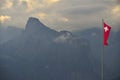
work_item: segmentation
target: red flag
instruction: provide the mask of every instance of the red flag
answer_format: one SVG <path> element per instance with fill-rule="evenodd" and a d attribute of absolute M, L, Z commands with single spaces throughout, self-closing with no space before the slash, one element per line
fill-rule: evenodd
<path fill-rule="evenodd" d="M 108 40 L 111 28 L 111 27 L 104 22 L 104 46 L 107 46 L 108 44 L 107 40 L 108 42 Z"/>

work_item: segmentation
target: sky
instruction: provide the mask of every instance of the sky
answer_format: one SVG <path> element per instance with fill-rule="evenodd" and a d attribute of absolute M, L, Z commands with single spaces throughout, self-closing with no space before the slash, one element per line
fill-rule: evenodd
<path fill-rule="evenodd" d="M 102 19 L 103 19 L 110 25 L 111 25 L 113 30 L 118 30 L 120 25 L 119 23 L 120 13 L 120 0 L 0 0 L 0 24 L 6 26 L 15 26 L 21 28 L 25 28 L 26 23 L 29 17 L 35 17 L 37 18 L 46 25 L 51 28 L 59 31 L 62 30 L 67 30 L 71 31 L 78 30 L 82 30 L 87 28 L 96 27 L 101 27 L 102 25 Z"/>

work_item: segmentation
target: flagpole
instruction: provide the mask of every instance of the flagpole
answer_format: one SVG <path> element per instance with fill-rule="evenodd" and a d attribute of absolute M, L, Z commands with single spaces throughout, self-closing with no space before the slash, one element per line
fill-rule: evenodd
<path fill-rule="evenodd" d="M 104 80 L 104 19 L 102 19 L 102 45 L 101 58 L 101 80 Z"/>

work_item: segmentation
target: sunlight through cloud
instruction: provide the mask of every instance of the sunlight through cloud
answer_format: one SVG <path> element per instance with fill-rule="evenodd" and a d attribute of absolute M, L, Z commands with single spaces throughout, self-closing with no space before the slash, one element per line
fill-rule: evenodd
<path fill-rule="evenodd" d="M 45 3 L 49 5 L 51 5 L 59 2 L 61 0 L 43 0 L 43 3 Z"/>
<path fill-rule="evenodd" d="M 69 19 L 65 17 L 63 17 L 60 19 L 64 22 L 69 22 Z"/>
<path fill-rule="evenodd" d="M 40 13 L 36 15 L 41 19 L 45 19 L 47 15 L 44 13 Z"/>
<path fill-rule="evenodd" d="M 113 14 L 119 14 L 120 12 L 120 6 L 117 6 L 112 9 Z"/>
<path fill-rule="evenodd" d="M 5 16 L 1 15 L 0 18 L 0 23 L 4 23 L 6 21 L 11 19 L 11 17 L 6 15 Z"/>

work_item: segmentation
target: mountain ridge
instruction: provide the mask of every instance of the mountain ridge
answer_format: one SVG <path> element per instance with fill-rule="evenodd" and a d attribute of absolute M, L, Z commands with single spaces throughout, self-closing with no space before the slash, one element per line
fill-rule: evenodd
<path fill-rule="evenodd" d="M 29 18 L 27 23 L 26 26 L 27 27 L 22 34 L 13 40 L 10 41 L 0 47 L 0 55 L 4 57 L 6 58 L 1 58 L 0 58 L 3 64 L 2 65 L 3 71 L 4 69 L 8 70 L 5 72 L 10 72 L 9 75 L 7 75 L 7 79 L 8 78 L 12 80 L 55 80 L 53 79 L 60 80 L 85 80 L 91 80 L 96 79 L 94 80 L 99 80 L 99 76 L 98 73 L 94 72 L 95 68 L 93 65 L 94 63 L 92 59 L 90 46 L 88 41 L 84 39 L 76 37 L 72 33 L 68 31 L 64 31 L 58 32 L 49 28 L 42 24 L 41 23 L 38 19 L 35 18 L 31 20 L 31 18 Z M 2 78 L 5 80 L 9 80 L 4 78 L 6 78 L 6 75 L 2 77 L 0 77 L 0 79 Z M 8 60 L 6 60 L 7 55 L 8 56 L 9 56 Z M 10 75 L 14 75 L 14 77 L 10 77 Z M 8 67 L 3 67 L 6 65 L 8 65 Z M 10 63 L 8 62 L 11 61 Z"/>

